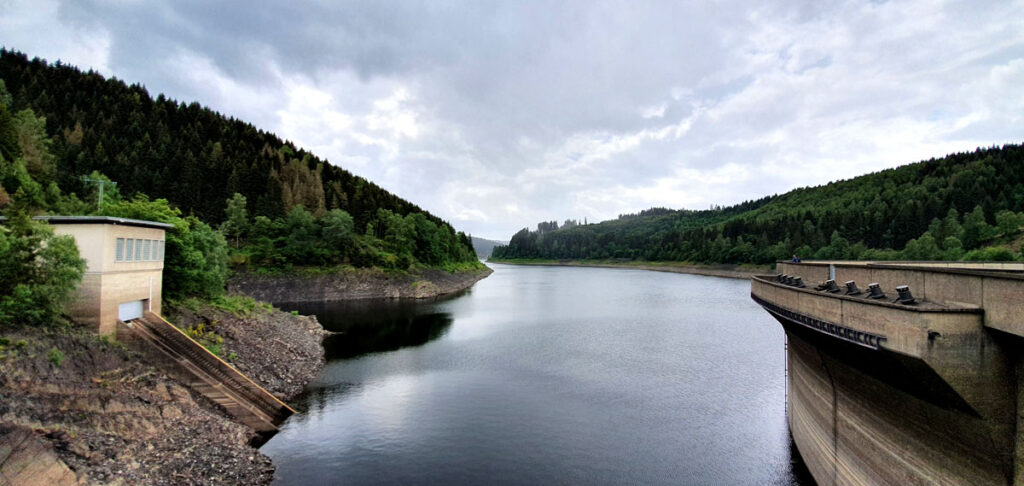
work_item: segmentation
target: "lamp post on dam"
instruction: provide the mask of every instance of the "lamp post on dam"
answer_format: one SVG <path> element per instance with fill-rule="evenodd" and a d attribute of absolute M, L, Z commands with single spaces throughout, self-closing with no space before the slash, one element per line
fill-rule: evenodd
<path fill-rule="evenodd" d="M 927 262 L 814 262 L 778 262 L 778 275 L 752 277 L 751 297 L 782 324 L 787 338 L 787 417 L 792 437 L 811 474 L 819 485 L 872 484 L 1024 484 L 1024 294 L 1024 263 Z"/>

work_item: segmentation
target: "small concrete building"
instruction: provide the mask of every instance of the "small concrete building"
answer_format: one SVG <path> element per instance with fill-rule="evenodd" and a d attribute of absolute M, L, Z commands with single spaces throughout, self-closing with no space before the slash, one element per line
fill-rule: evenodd
<path fill-rule="evenodd" d="M 155 222 L 103 216 L 45 216 L 37 219 L 48 221 L 58 235 L 70 235 L 75 238 L 80 254 L 86 260 L 87 268 L 77 292 L 77 297 L 70 305 L 69 312 L 76 322 L 93 327 L 101 334 L 114 334 L 118 320 L 124 321 L 141 317 L 145 310 L 161 314 L 162 273 L 165 250 L 165 233 L 172 225 Z"/>

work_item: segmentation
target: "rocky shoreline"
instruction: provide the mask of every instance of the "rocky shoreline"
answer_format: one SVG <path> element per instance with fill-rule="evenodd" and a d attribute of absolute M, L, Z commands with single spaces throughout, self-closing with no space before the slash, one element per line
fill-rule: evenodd
<path fill-rule="evenodd" d="M 773 273 L 769 267 L 743 267 L 735 265 L 714 265 L 652 264 L 601 262 L 596 262 L 569 260 L 535 261 L 500 260 L 488 261 L 494 263 L 515 265 L 563 266 L 586 267 L 629 269 L 675 273 L 690 274 L 728 278 L 747 279 L 753 276 Z"/>
<path fill-rule="evenodd" d="M 436 269 L 425 269 L 406 272 L 391 272 L 373 269 L 353 269 L 327 274 L 304 275 L 298 273 L 275 275 L 261 275 L 249 273 L 238 273 L 229 280 L 228 287 L 230 292 L 269 302 L 282 302 L 299 303 L 370 299 L 430 299 L 459 292 L 491 274 L 494 270 L 486 269 L 452 272 Z"/>
<path fill-rule="evenodd" d="M 133 350 L 84 328 L 75 327 L 60 329 L 4 329 L 0 365 L 0 484 L 35 485 L 127 484 L 177 485 L 182 484 L 269 484 L 273 479 L 274 464 L 252 445 L 257 438 L 253 430 L 237 422 L 203 396 L 189 389 L 159 367 L 160 358 L 155 350 Z M 298 394 L 323 366 L 322 329 L 314 318 L 294 315 L 264 306 L 242 315 L 206 306 L 194 310 L 178 309 L 172 315 L 183 329 L 201 323 L 223 336 L 221 353 L 236 367 L 286 402 Z"/>
<path fill-rule="evenodd" d="M 268 484 L 273 480 L 274 464 L 253 445 L 259 439 L 253 430 L 235 421 L 214 403 L 190 389 L 159 366 L 163 359 L 156 350 L 132 349 L 83 327 L 49 329 L 27 328 L 4 329 L 0 335 L 0 485 L 152 484 L 157 485 L 206 484 Z M 200 336 L 208 336 L 222 358 L 285 402 L 297 396 L 324 366 L 323 329 L 314 317 L 293 315 L 259 302 L 231 310 L 194 302 L 164 307 L 167 319 L 185 331 L 198 329 Z M 228 291 L 272 302 L 313 302 L 362 299 L 428 299 L 460 292 L 493 272 L 489 269 L 455 272 L 430 269 L 406 273 L 360 270 L 324 275 L 234 276 Z"/>

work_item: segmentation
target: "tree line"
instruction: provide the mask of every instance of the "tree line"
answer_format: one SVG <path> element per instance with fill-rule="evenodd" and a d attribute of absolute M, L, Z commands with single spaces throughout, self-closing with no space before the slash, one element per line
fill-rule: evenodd
<path fill-rule="evenodd" d="M 437 224 L 422 213 L 411 213 L 403 216 L 386 209 L 378 209 L 376 217 L 368 223 L 364 232 L 357 232 L 353 217 L 342 209 L 332 209 L 318 216 L 299 205 L 292 208 L 284 217 L 272 219 L 261 215 L 251 218 L 247 209 L 247 198 L 237 193 L 227 201 L 226 212 L 227 217 L 220 228 L 231 244 L 230 258 L 234 264 L 247 266 L 257 270 L 286 269 L 295 266 L 325 266 L 348 264 L 358 267 L 376 267 L 390 269 L 406 269 L 415 264 L 451 268 L 461 263 L 477 262 L 465 233 L 456 233 L 450 226 Z"/>
<path fill-rule="evenodd" d="M 656 208 L 602 223 L 555 229 L 547 221 L 535 230 L 523 229 L 513 236 L 509 245 L 495 249 L 493 257 L 509 259 L 619 259 L 744 264 L 766 264 L 798 254 L 801 258 L 947 260 L 1005 260 L 1021 258 L 1021 230 L 1024 225 L 1024 146 L 1004 145 L 927 160 L 820 186 L 804 188 L 732 206 L 699 211 Z"/>

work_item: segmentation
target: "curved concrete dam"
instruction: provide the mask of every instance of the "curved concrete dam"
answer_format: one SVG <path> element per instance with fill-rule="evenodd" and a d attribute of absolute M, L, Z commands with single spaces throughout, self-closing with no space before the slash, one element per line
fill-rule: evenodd
<path fill-rule="evenodd" d="M 787 417 L 793 440 L 818 485 L 935 484 L 1024 485 L 1024 359 L 1024 263 L 859 262 L 824 262 L 778 263 L 779 275 L 753 277 L 750 296 L 781 323 L 787 335 Z"/>

